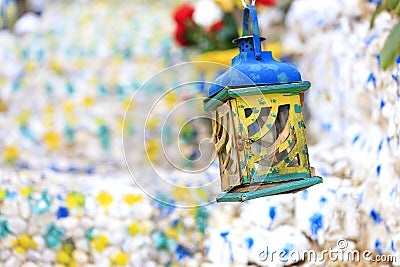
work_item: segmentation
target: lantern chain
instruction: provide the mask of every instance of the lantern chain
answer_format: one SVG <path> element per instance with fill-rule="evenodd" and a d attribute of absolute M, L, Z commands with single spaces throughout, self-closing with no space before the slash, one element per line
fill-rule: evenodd
<path fill-rule="evenodd" d="M 246 8 L 247 6 L 246 0 L 241 0 L 243 7 Z M 252 0 L 251 2 L 251 6 L 252 4 L 254 7 L 256 0 Z"/>

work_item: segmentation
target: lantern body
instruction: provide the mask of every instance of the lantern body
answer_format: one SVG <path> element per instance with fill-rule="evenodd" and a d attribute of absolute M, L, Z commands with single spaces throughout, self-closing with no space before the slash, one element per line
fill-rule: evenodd
<path fill-rule="evenodd" d="M 302 98 L 304 91 L 310 87 L 310 83 L 302 80 L 299 72 L 293 66 L 275 61 L 272 57 L 270 52 L 261 52 L 257 47 L 256 39 L 261 40 L 253 31 L 254 36 L 246 36 L 238 39 L 240 53 L 232 61 L 232 67 L 225 73 L 216 79 L 209 91 L 210 96 L 205 101 L 205 110 L 211 112 L 213 117 L 213 134 L 220 166 L 221 183 L 222 191 L 226 192 L 218 197 L 217 201 L 222 202 L 243 201 L 259 197 L 284 193 L 296 192 L 322 182 L 322 178 L 314 176 L 313 170 L 310 166 L 306 141 L 306 135 L 302 112 Z M 245 11 L 244 19 L 247 11 L 252 13 L 253 30 L 258 28 L 257 19 L 254 7 L 250 5 Z"/>
<path fill-rule="evenodd" d="M 206 110 L 211 110 L 213 119 L 213 134 L 220 165 L 221 184 L 222 190 L 229 192 L 218 197 L 217 201 L 242 201 L 264 196 L 294 192 L 322 182 L 321 177 L 315 177 L 309 162 L 305 130 L 305 126 L 302 115 L 302 109 L 301 96 L 303 91 L 309 88 L 310 82 L 272 86 L 262 86 L 247 88 L 225 88 L 213 98 L 209 98 L 206 104 Z"/>

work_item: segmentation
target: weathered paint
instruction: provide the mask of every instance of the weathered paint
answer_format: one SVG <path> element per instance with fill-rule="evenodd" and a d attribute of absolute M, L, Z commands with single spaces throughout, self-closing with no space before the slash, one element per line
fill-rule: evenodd
<path fill-rule="evenodd" d="M 232 111 L 224 114 L 231 114 L 229 119 L 219 118 L 218 120 L 225 125 L 218 127 L 214 125 L 213 130 L 215 135 L 220 137 L 216 140 L 218 152 L 222 150 L 224 146 L 229 146 L 229 149 L 241 147 L 236 154 L 237 167 L 240 169 L 240 180 L 236 179 L 232 179 L 232 174 L 227 174 L 227 158 L 220 158 L 221 176 L 223 180 L 223 190 L 230 192 L 222 198 L 217 201 L 227 201 L 227 199 L 238 201 L 243 201 L 243 198 L 236 196 L 232 198 L 227 196 L 230 194 L 234 194 L 236 186 L 251 185 L 255 183 L 274 183 L 285 182 L 285 187 L 277 187 L 283 189 L 294 188 L 296 187 L 286 185 L 288 181 L 296 182 L 300 179 L 304 180 L 311 179 L 310 169 L 305 134 L 305 129 L 302 114 L 301 102 L 299 94 L 280 94 L 275 94 L 248 95 L 229 99 L 226 102 Z M 276 147 L 268 148 L 262 147 L 258 154 L 254 154 L 250 147 L 252 143 L 261 141 L 270 131 L 275 124 L 278 117 L 279 106 L 289 105 L 287 120 L 285 128 L 281 134 L 285 134 L 281 139 L 278 135 L 276 139 L 282 142 L 275 143 Z M 281 153 L 290 149 L 286 157 L 283 158 L 272 167 L 261 169 L 257 167 L 259 161 L 272 156 L 276 153 Z M 258 130 L 250 136 L 249 131 L 249 127 L 257 121 L 263 108 L 269 109 L 268 115 L 263 114 L 263 123 Z M 231 139 L 224 133 L 216 135 L 224 127 L 228 129 L 235 129 L 234 138 Z M 244 200 L 262 196 L 260 193 L 246 193 Z M 294 159 L 299 160 L 298 165 L 288 167 Z M 268 194 L 272 192 L 277 192 L 276 189 L 262 190 Z M 319 178 L 309 185 L 322 181 Z M 248 109 L 252 110 L 250 115 L 244 111 Z M 309 184 L 307 181 L 300 185 Z"/>
<path fill-rule="evenodd" d="M 260 95 L 271 94 L 275 94 L 296 95 L 309 89 L 311 85 L 307 80 L 302 82 L 288 83 L 284 84 L 264 85 L 260 85 L 242 88 L 232 88 L 226 87 L 214 95 L 205 99 L 205 103 L 204 107 L 205 111 L 210 111 L 215 109 L 224 102 L 232 98 L 236 98 L 242 96 Z M 277 99 L 269 98 L 269 96 L 266 100 L 276 103 Z"/>
<path fill-rule="evenodd" d="M 268 196 L 285 193 L 290 193 L 294 191 L 301 190 L 316 184 L 322 183 L 322 178 L 318 177 L 310 177 L 312 178 L 297 180 L 290 183 L 279 184 L 272 187 L 262 189 L 250 192 L 242 193 L 228 193 L 222 194 L 217 197 L 217 202 L 242 202 L 253 199 L 261 197 Z"/>
<path fill-rule="evenodd" d="M 302 107 L 300 105 L 296 104 L 295 103 L 294 108 L 295 112 L 297 113 L 301 113 L 302 111 Z"/>
<path fill-rule="evenodd" d="M 280 174 L 272 171 L 270 175 L 266 176 L 264 175 L 258 176 L 254 176 L 253 178 L 253 182 L 256 183 L 268 183 L 285 181 L 296 180 L 302 179 L 306 177 L 309 177 L 309 173 L 307 172 L 294 173 Z"/>

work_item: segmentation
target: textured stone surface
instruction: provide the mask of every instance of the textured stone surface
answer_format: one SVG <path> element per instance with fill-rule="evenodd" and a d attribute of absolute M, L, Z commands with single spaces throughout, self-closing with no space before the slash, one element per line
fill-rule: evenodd
<path fill-rule="evenodd" d="M 303 80 L 311 80 L 312 86 L 304 98 L 308 115 L 307 129 L 311 164 L 325 182 L 293 195 L 285 195 L 253 200 L 245 203 L 213 204 L 193 209 L 184 209 L 158 202 L 139 189 L 127 172 L 119 169 L 124 163 L 121 147 L 120 123 L 127 100 L 138 85 L 130 83 L 133 76 L 139 82 L 166 65 L 181 60 L 179 49 L 167 41 L 164 49 L 159 46 L 172 35 L 169 10 L 174 7 L 168 1 L 151 2 L 157 16 L 142 15 L 131 1 L 116 1 L 115 8 L 108 9 L 99 1 L 68 5 L 59 2 L 49 4 L 36 33 L 17 36 L 0 31 L 0 58 L 4 65 L 0 70 L 1 99 L 8 109 L 0 114 L 0 135 L 3 141 L 1 149 L 11 154 L 13 145 L 19 149 L 17 160 L 9 166 L 4 154 L 0 173 L 0 266 L 107 266 L 126 261 L 128 266 L 162 266 L 178 264 L 184 266 L 242 266 L 246 265 L 279 266 L 291 263 L 280 260 L 263 260 L 261 253 L 265 251 L 320 251 L 338 246 L 338 240 L 346 238 L 348 249 L 368 249 L 377 254 L 398 254 L 400 250 L 400 203 L 399 172 L 400 140 L 399 64 L 385 72 L 378 65 L 377 56 L 390 28 L 397 21 L 384 12 L 379 16 L 373 29 L 369 29 L 369 18 L 376 7 L 373 1 L 294 1 L 286 18 L 287 32 L 283 38 L 286 53 L 295 55 Z M 170 181 L 195 183 L 188 174 L 166 168 L 159 171 Z M 143 180 L 149 165 L 142 151 L 135 151 L 135 166 L 143 169 Z M 109 127 L 111 144 L 107 149 L 99 136 L 99 123 Z M 190 194 L 178 190 L 161 196 L 179 202 Z M 74 141 L 68 142 L 65 132 L 68 122 L 76 126 Z M 206 177 L 199 174 L 199 179 L 218 180 L 217 167 L 212 165 Z M 121 50 L 130 48 L 133 56 L 121 60 Z M 135 107 L 139 109 L 149 103 L 147 98 L 136 100 Z M 172 109 L 165 102 L 158 112 L 164 115 Z M 197 191 L 199 199 L 210 197 L 211 191 Z M 200 113 L 201 106 L 190 109 L 195 114 Z M 57 147 L 57 140 L 57 134 L 63 136 Z M 141 113 L 134 121 L 144 120 Z M 131 142 L 139 142 L 133 133 Z M 41 60 L 41 48 L 46 52 Z M 104 22 L 100 26 L 92 21 Z M 97 9 L 89 8 L 92 3 Z"/>

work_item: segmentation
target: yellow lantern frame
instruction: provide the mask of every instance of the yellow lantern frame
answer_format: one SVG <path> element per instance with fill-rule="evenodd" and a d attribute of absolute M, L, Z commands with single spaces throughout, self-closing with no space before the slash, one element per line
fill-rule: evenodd
<path fill-rule="evenodd" d="M 309 82 L 242 88 L 225 88 L 215 96 L 206 100 L 205 109 L 213 112 L 213 134 L 220 165 L 221 184 L 222 190 L 228 192 L 217 197 L 217 201 L 243 201 L 263 196 L 284 193 L 295 192 L 315 184 L 322 182 L 322 178 L 314 176 L 314 170 L 310 167 L 306 139 L 305 125 L 302 114 L 302 100 L 303 92 L 311 86 Z"/>

